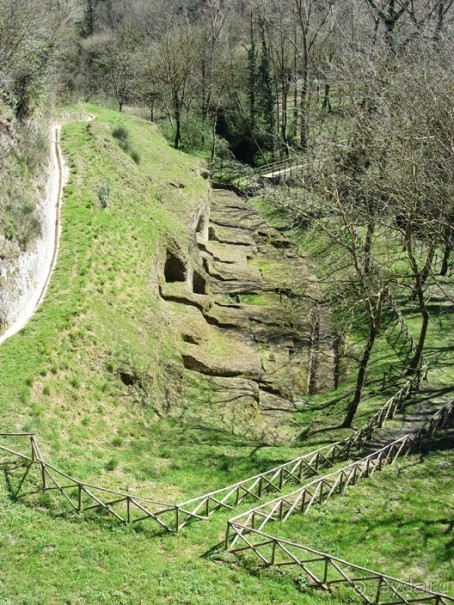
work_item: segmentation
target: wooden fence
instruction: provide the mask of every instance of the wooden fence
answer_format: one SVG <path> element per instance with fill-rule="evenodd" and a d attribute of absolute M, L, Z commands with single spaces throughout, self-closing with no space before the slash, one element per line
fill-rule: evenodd
<path fill-rule="evenodd" d="M 402 408 L 405 401 L 410 398 L 414 387 L 414 382 L 418 379 L 416 375 L 409 378 L 406 382 L 364 426 L 347 438 L 301 456 L 267 471 L 221 489 L 184 502 L 180 505 L 186 510 L 191 509 L 198 516 L 194 518 L 207 518 L 219 509 L 224 507 L 231 509 L 241 503 L 248 498 L 260 499 L 265 493 L 281 492 L 283 487 L 288 484 L 300 484 L 303 480 L 317 475 L 320 469 L 331 467 L 338 461 L 348 459 L 352 453 L 359 450 L 387 420 L 393 418 L 394 414 Z M 180 522 L 179 530 L 191 520 L 191 514 L 187 514 L 186 518 Z"/>
<path fill-rule="evenodd" d="M 429 364 L 422 355 L 419 368 L 409 377 L 399 369 L 400 376 L 405 380 L 404 384 L 399 386 L 398 390 L 372 417 L 364 426 L 348 438 L 316 450 L 267 471 L 226 487 L 192 499 L 180 504 L 185 510 L 192 509 L 192 513 L 186 513 L 186 518 L 181 520 L 177 529 L 180 529 L 193 519 L 206 518 L 221 508 L 232 508 L 238 505 L 248 498 L 260 499 L 265 493 L 281 492 L 285 484 L 299 484 L 304 480 L 312 476 L 318 475 L 319 469 L 332 466 L 336 461 L 348 459 L 353 452 L 361 448 L 388 419 L 392 419 L 395 413 L 402 409 L 404 402 L 410 398 L 414 390 L 419 389 L 421 380 L 427 380 Z M 388 300 L 391 309 L 395 314 L 400 327 L 415 346 L 415 342 L 410 332 L 403 316 L 393 296 L 388 293 Z"/>
<path fill-rule="evenodd" d="M 73 510 L 79 513 L 95 509 L 103 511 L 125 524 L 150 520 L 166 531 L 177 532 L 193 520 L 204 520 L 220 509 L 232 509 L 248 498 L 259 500 L 267 493 L 280 492 L 286 484 L 301 484 L 303 480 L 317 475 L 320 469 L 329 467 L 338 461 L 348 459 L 354 451 L 359 450 L 385 422 L 395 414 L 412 395 L 413 390 L 419 388 L 421 379 L 427 379 L 428 362 L 422 357 L 420 368 L 408 378 L 400 371 L 401 378 L 407 379 L 399 389 L 365 425 L 348 438 L 310 452 L 271 469 L 228 486 L 177 504 L 170 504 L 131 495 L 80 481 L 51 465 L 42 458 L 36 437 L 33 433 L 0 433 L 0 438 L 15 437 L 25 438 L 30 441 L 31 451 L 30 456 L 0 445 L 0 451 L 15 457 L 25 469 L 17 488 L 10 491 L 17 498 L 33 466 L 39 467 L 42 492 L 57 491 L 67 502 Z M 410 332 L 393 296 L 389 294 L 389 306 L 395 314 L 401 327 L 408 336 Z"/>
<path fill-rule="evenodd" d="M 33 468 L 37 469 L 39 473 L 40 490 L 44 492 L 57 492 L 62 496 L 73 511 L 81 513 L 93 510 L 101 511 L 114 517 L 122 523 L 133 523 L 145 520 L 153 520 L 161 529 L 172 531 L 179 521 L 179 515 L 183 513 L 178 506 L 135 496 L 84 482 L 74 478 L 45 461 L 42 457 L 35 435 L 31 433 L 1 433 L 0 438 L 28 438 L 31 448 L 30 456 L 0 444 L 0 454 L 3 453 L 3 457 L 0 461 L 4 469 L 7 481 L 14 498 L 19 498 L 25 482 Z M 13 487 L 12 475 L 16 475 L 18 469 L 23 473 Z M 11 456 L 15 459 L 16 464 L 11 463 Z"/>
<path fill-rule="evenodd" d="M 229 520 L 228 527 L 232 523 L 243 528 L 245 533 L 252 529 L 261 531 L 270 521 L 279 520 L 286 520 L 295 512 L 306 514 L 314 504 L 318 504 L 326 500 L 335 494 L 344 492 L 349 485 L 355 485 L 361 478 L 373 476 L 374 472 L 393 462 L 399 457 L 408 453 L 420 447 L 422 441 L 433 436 L 435 431 L 450 423 L 454 420 L 454 401 L 443 407 L 431 418 L 426 427 L 402 437 L 366 457 L 341 468 L 327 475 L 319 477 L 295 491 L 265 503 Z M 226 543 L 229 543 L 229 531 L 227 531 Z"/>
<path fill-rule="evenodd" d="M 385 465 L 390 464 L 399 456 L 409 452 L 414 446 L 415 436 L 411 435 L 404 436 L 365 458 L 354 462 L 332 473 L 315 479 L 297 490 L 256 507 L 240 515 L 229 521 L 238 526 L 242 526 L 245 533 L 251 528 L 261 530 L 271 521 L 280 520 L 285 522 L 293 513 L 300 513 L 307 514 L 314 504 L 319 504 L 336 494 L 344 492 L 348 486 L 358 483 L 361 478 L 372 476 L 376 470 L 381 470 Z"/>
<path fill-rule="evenodd" d="M 204 520 L 220 509 L 231 509 L 243 502 L 246 498 L 259 499 L 265 494 L 281 491 L 286 484 L 300 484 L 303 480 L 318 475 L 319 469 L 331 467 L 336 461 L 348 459 L 353 452 L 361 448 L 384 423 L 394 415 L 411 395 L 416 376 L 412 376 L 362 428 L 346 439 L 318 449 L 269 470 L 228 486 L 177 504 L 171 504 L 143 498 L 83 482 L 54 467 L 42 458 L 36 437 L 31 433 L 0 433 L 0 438 L 18 437 L 29 440 L 31 448 L 31 455 L 23 454 L 0 444 L 0 451 L 9 454 L 19 460 L 26 469 L 16 491 L 12 490 L 14 496 L 18 496 L 32 467 L 37 466 L 40 474 L 42 492 L 57 491 L 68 503 L 73 510 L 79 513 L 96 509 L 111 515 L 123 523 L 134 523 L 139 521 L 150 520 L 166 531 L 178 531 L 193 520 Z"/>
<path fill-rule="evenodd" d="M 343 585 L 353 590 L 367 605 L 405 605 L 417 603 L 432 603 L 436 605 L 446 605 L 454 603 L 454 599 L 447 595 L 418 584 L 414 584 L 350 563 L 332 555 L 255 530 L 250 529 L 247 539 L 242 532 L 242 527 L 232 523 L 230 528 L 244 546 L 238 547 L 233 551 L 237 553 L 246 550 L 252 550 L 260 560 L 263 565 L 284 568 L 296 566 L 303 571 L 309 582 L 309 587 L 319 588 L 327 590 Z M 252 546 L 250 542 L 251 534 L 257 537 L 256 543 Z"/>
<path fill-rule="evenodd" d="M 254 171 L 262 180 L 271 182 L 276 180 L 283 181 L 290 180 L 296 177 L 303 179 L 307 178 L 312 173 L 311 166 L 306 160 L 297 157 L 276 162 L 261 166 Z"/>
<path fill-rule="evenodd" d="M 393 295 L 388 292 L 387 301 L 388 305 L 395 318 L 395 322 L 399 327 L 399 332 L 398 339 L 403 339 L 403 345 L 408 347 L 408 353 L 413 354 L 417 347 L 416 342 L 398 305 Z M 382 391 L 390 384 L 396 385 L 407 377 L 407 366 L 404 364 L 399 365 L 393 364 L 388 371 L 384 372 L 382 386 Z M 417 378 L 414 388 L 419 389 L 421 380 L 425 380 L 427 377 L 429 365 L 423 353 L 420 360 L 419 367 L 413 371 Z M 387 331 L 387 336 L 389 336 L 395 324 L 391 324 L 390 328 Z"/>
<path fill-rule="evenodd" d="M 435 413 L 426 426 L 415 433 L 404 436 L 378 451 L 327 476 L 316 479 L 295 492 L 266 503 L 228 521 L 226 537 L 226 547 L 234 554 L 246 551 L 253 553 L 265 566 L 297 566 L 303 570 L 312 586 L 325 589 L 338 584 L 343 584 L 352 589 L 369 605 L 391 605 L 432 602 L 438 604 L 454 603 L 454 599 L 440 592 L 430 590 L 420 585 L 414 585 L 353 564 L 328 554 L 317 551 L 306 546 L 278 538 L 262 531 L 268 522 L 275 520 L 286 520 L 295 512 L 306 514 L 314 504 L 323 502 L 336 493 L 343 493 L 348 486 L 356 483 L 363 477 L 369 477 L 377 470 L 381 470 L 385 465 L 392 464 L 397 458 L 417 449 L 439 429 L 454 422 L 454 400 Z"/>

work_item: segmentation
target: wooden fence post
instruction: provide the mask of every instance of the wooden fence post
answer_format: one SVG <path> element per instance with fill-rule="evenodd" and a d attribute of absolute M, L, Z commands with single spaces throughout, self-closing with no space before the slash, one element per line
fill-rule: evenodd
<path fill-rule="evenodd" d="M 82 486 L 79 482 L 78 487 L 78 505 L 77 509 L 79 513 L 82 512 Z"/>
<path fill-rule="evenodd" d="M 274 565 L 275 561 L 276 541 L 277 542 L 276 540 L 273 540 L 272 546 L 272 550 L 271 555 L 270 565 Z"/>

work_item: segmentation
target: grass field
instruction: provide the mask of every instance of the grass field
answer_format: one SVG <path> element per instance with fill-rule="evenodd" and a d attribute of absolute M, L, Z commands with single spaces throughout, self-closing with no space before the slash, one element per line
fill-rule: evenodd
<path fill-rule="evenodd" d="M 166 307 L 157 295 L 158 262 L 169 243 L 187 245 L 187 223 L 207 191 L 207 182 L 197 175 L 198 159 L 171 150 L 154 126 L 137 118 L 86 105 L 73 113 L 96 113 L 94 123 L 74 122 L 64 127 L 62 143 L 72 174 L 65 191 L 62 241 L 57 265 L 45 302 L 24 330 L 0 347 L 0 419 L 2 431 L 35 431 L 47 460 L 82 480 L 173 502 L 214 489 L 269 468 L 322 444 L 349 435 L 346 431 L 313 432 L 339 422 L 352 387 L 352 372 L 347 369 L 344 383 L 338 391 L 307 398 L 304 410 L 294 417 L 301 426 L 301 441 L 284 447 L 272 447 L 223 425 L 201 396 L 183 404 L 200 422 L 187 422 L 168 386 L 174 379 L 180 337 L 166 314 Z M 230 512 L 221 513 L 207 523 L 196 523 L 184 529 L 179 536 L 155 535 L 145 524 L 124 528 L 111 519 L 70 515 L 44 498 L 33 503 L 11 501 L 2 476 L 0 484 L 0 603 L 7 605 L 189 604 L 271 603 L 344 604 L 346 599 L 317 592 L 299 592 L 300 582 L 275 570 L 257 572 L 244 567 L 235 558 L 216 557 Z M 311 532 L 301 533 L 296 516 L 287 527 L 293 538 L 303 536 L 314 548 L 329 548 L 341 555 L 393 574 L 431 574 L 440 582 L 453 571 L 445 561 L 438 564 L 450 538 L 441 507 L 446 475 L 444 451 L 429 455 L 423 464 L 416 464 L 417 480 L 402 467 L 396 475 L 389 469 L 351 500 L 351 496 L 330 502 L 320 515 L 312 513 Z M 450 344 L 453 323 L 448 314 L 440 314 L 432 323 L 428 350 L 435 363 L 433 390 L 447 388 L 452 370 Z M 388 397 L 377 388 L 383 371 L 398 355 L 386 338 L 379 340 L 371 369 L 368 401 L 361 407 L 357 425 L 365 421 Z M 392 502 L 398 524 L 387 518 L 385 547 L 380 547 L 380 511 L 390 505 L 383 495 L 390 484 L 406 497 Z M 112 133 L 120 127 L 129 133 L 125 152 Z M 420 494 L 434 493 L 435 506 L 426 514 Z M 356 551 L 356 543 L 368 533 L 369 548 Z M 355 523 L 350 523 L 348 502 L 355 502 Z M 340 524 L 349 525 L 344 537 L 336 535 Z M 426 560 L 417 573 L 425 539 Z M 416 327 L 418 318 L 409 311 L 408 320 Z M 166 397 L 170 397 L 171 410 L 165 414 Z M 184 188 L 172 186 L 171 181 L 184 182 Z M 411 533 L 403 532 L 408 517 Z M 435 533 L 427 538 L 428 526 Z"/>

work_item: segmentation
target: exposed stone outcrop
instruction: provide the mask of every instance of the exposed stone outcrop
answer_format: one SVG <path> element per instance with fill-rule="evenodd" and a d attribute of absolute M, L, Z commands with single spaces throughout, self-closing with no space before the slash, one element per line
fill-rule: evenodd
<path fill-rule="evenodd" d="M 261 434 L 278 435 L 272 422 L 286 425 L 283 435 L 292 434 L 291 414 L 299 408 L 297 402 L 306 392 L 315 392 L 332 386 L 334 376 L 331 332 L 327 315 L 319 312 L 321 293 L 317 279 L 312 275 L 307 262 L 298 252 L 297 247 L 277 230 L 268 226 L 260 214 L 230 191 L 216 190 L 212 194 L 208 221 L 202 224 L 199 217 L 195 237 L 198 259 L 192 259 L 196 266 L 202 264 L 207 281 L 203 294 L 196 293 L 188 280 L 184 283 L 168 283 L 161 285 L 161 295 L 169 304 L 170 321 L 179 327 L 182 337 L 181 357 L 186 370 L 200 375 L 205 384 L 204 390 L 212 403 L 239 406 L 243 401 L 245 417 L 249 418 L 250 430 Z"/>
<path fill-rule="evenodd" d="M 166 300 L 181 303 L 187 305 L 193 306 L 202 311 L 208 311 L 212 305 L 212 299 L 206 295 L 194 293 L 191 291 L 186 283 L 167 283 L 160 286 L 160 293 L 163 299 Z"/>
<path fill-rule="evenodd" d="M 255 243 L 252 235 L 250 231 L 246 229 L 231 227 L 224 227 L 216 225 L 211 225 L 209 228 L 209 239 L 212 240 L 227 244 L 247 246 L 254 246 Z"/>

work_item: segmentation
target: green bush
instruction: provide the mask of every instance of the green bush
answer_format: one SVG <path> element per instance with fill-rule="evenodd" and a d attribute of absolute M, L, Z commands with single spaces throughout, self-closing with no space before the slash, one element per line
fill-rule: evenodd
<path fill-rule="evenodd" d="M 140 161 L 140 156 L 138 152 L 132 147 L 130 140 L 130 136 L 128 130 L 123 126 L 118 126 L 112 130 L 112 135 L 117 141 L 122 150 L 130 156 L 137 165 Z"/>
<path fill-rule="evenodd" d="M 129 138 L 129 133 L 126 128 L 122 126 L 119 126 L 112 130 L 112 135 L 118 142 L 120 146 L 126 153 L 130 153 L 131 150 Z"/>

